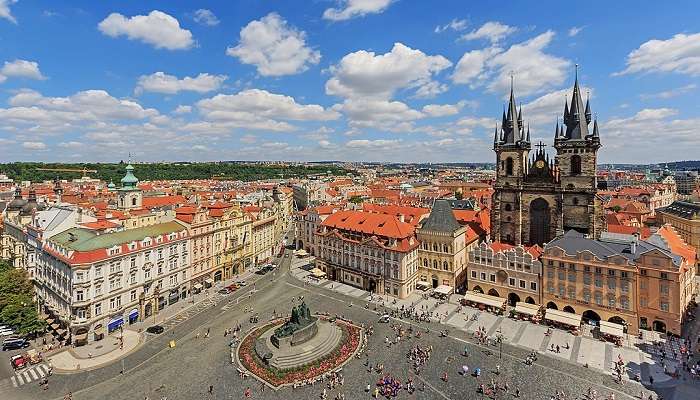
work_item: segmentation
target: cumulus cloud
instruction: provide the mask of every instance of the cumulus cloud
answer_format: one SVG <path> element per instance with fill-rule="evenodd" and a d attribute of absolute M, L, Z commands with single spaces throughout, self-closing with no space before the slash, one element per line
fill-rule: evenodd
<path fill-rule="evenodd" d="M 380 13 L 386 10 L 392 2 L 394 0 L 339 0 L 339 7 L 326 9 L 323 14 L 323 19 L 334 21 L 339 21 L 346 20 L 357 17 L 361 17 L 370 14 L 375 14 Z"/>
<path fill-rule="evenodd" d="M 188 105 L 180 105 L 172 112 L 175 114 L 187 114 L 192 112 L 192 107 Z"/>
<path fill-rule="evenodd" d="M 199 9 L 194 12 L 194 21 L 202 25 L 209 26 L 217 26 L 220 22 L 216 16 L 211 10 L 205 9 Z"/>
<path fill-rule="evenodd" d="M 627 66 L 624 70 L 612 75 L 622 75 L 635 73 L 658 72 L 673 72 L 695 76 L 700 75 L 700 33 L 693 34 L 677 34 L 667 40 L 661 40 L 655 39 L 647 41 L 628 55 L 626 62 Z"/>
<path fill-rule="evenodd" d="M 346 143 L 345 146 L 351 148 L 365 148 L 363 149 L 372 148 L 382 148 L 391 147 L 397 145 L 401 143 L 401 141 L 397 139 L 387 140 L 389 139 L 380 139 L 374 140 L 360 139 L 355 140 L 351 140 Z"/>
<path fill-rule="evenodd" d="M 11 14 L 10 5 L 14 4 L 18 1 L 16 0 L 0 0 L 0 18 L 3 18 L 17 25 L 17 21 L 15 17 Z"/>
<path fill-rule="evenodd" d="M 194 45 L 194 41 L 191 32 L 188 30 L 181 28 L 177 19 L 163 12 L 157 10 L 153 10 L 147 15 L 137 15 L 130 18 L 118 13 L 113 13 L 98 24 L 98 29 L 104 34 L 114 38 L 121 36 L 125 36 L 132 40 L 138 40 L 151 45 L 158 49 L 162 48 L 170 50 L 178 50 L 189 49 Z"/>
<path fill-rule="evenodd" d="M 195 77 L 186 77 L 179 79 L 175 76 L 166 74 L 163 72 L 157 72 L 150 75 L 143 75 L 139 78 L 137 86 L 135 90 L 137 94 L 145 91 L 170 94 L 175 94 L 181 91 L 193 91 L 199 93 L 205 93 L 219 89 L 223 83 L 228 77 L 225 75 L 213 75 L 206 73 L 201 73 Z"/>
<path fill-rule="evenodd" d="M 512 72 L 516 78 L 518 94 L 524 96 L 537 93 L 562 83 L 566 75 L 566 69 L 572 64 L 567 60 L 545 53 L 544 49 L 550 44 L 554 37 L 554 31 L 548 31 L 527 41 L 515 44 L 506 50 L 496 47 L 489 48 L 467 52 L 459 61 L 452 76 L 452 80 L 456 83 L 468 84 L 472 87 L 481 86 L 485 81 L 490 80 L 487 86 L 488 92 L 508 94 Z"/>
<path fill-rule="evenodd" d="M 352 127 L 372 127 L 387 130 L 401 130 L 412 127 L 412 125 L 408 125 L 409 121 L 417 120 L 426 117 L 423 113 L 413 109 L 404 103 L 399 101 L 389 101 L 380 99 L 362 98 L 356 99 L 348 99 L 344 103 L 335 105 L 332 109 L 343 112 L 349 120 Z"/>
<path fill-rule="evenodd" d="M 398 90 L 410 88 L 416 88 L 420 94 L 438 93 L 444 91 L 443 87 L 432 80 L 433 76 L 452 65 L 450 61 L 441 55 L 431 56 L 427 55 L 421 51 L 407 47 L 401 43 L 395 43 L 391 51 L 387 53 L 378 55 L 373 52 L 362 50 L 348 54 L 341 59 L 339 63 L 331 68 L 332 77 L 326 82 L 326 93 L 347 98 L 360 97 L 370 97 L 388 99 Z"/>
<path fill-rule="evenodd" d="M 441 33 L 447 30 L 460 31 L 465 30 L 468 25 L 468 21 L 465 19 L 454 19 L 448 23 L 444 25 L 439 25 L 435 27 L 434 32 L 437 33 Z"/>
<path fill-rule="evenodd" d="M 422 112 L 432 117 L 441 117 L 454 115 L 459 113 L 459 112 L 465 104 L 464 102 L 460 102 L 456 104 L 445 104 L 441 105 L 437 104 L 432 104 L 426 105 L 422 108 Z"/>
<path fill-rule="evenodd" d="M 39 66 L 37 62 L 17 59 L 11 62 L 6 61 L 0 71 L 0 83 L 11 77 L 15 77 L 39 80 L 43 80 L 47 78 L 39 71 Z"/>
<path fill-rule="evenodd" d="M 689 84 L 687 85 L 656 93 L 641 94 L 640 98 L 645 100 L 654 99 L 667 99 L 679 96 L 693 91 L 697 88 L 697 84 Z"/>
<path fill-rule="evenodd" d="M 495 43 L 499 42 L 507 36 L 515 32 L 518 29 L 495 21 L 487 22 L 478 29 L 463 35 L 462 35 L 460 39 L 465 40 L 488 39 L 491 43 Z"/>
<path fill-rule="evenodd" d="M 572 88 L 565 88 L 559 90 L 553 91 L 536 98 L 522 106 L 523 110 L 523 117 L 527 123 L 536 128 L 544 128 L 547 136 L 550 132 L 553 138 L 557 118 L 561 119 L 563 115 L 565 101 L 571 104 Z M 593 95 L 593 89 L 584 86 L 580 87 L 583 97 L 585 103 L 587 94 Z M 592 101 L 592 107 L 595 111 L 595 103 Z M 551 126 L 551 131 L 545 130 Z"/>
<path fill-rule="evenodd" d="M 307 46 L 305 32 L 292 27 L 276 13 L 271 13 L 261 19 L 252 21 L 240 30 L 240 40 L 237 46 L 227 48 L 226 54 L 237 58 L 244 64 L 255 65 L 259 74 L 265 76 L 279 76 L 295 74 L 305 71 L 312 65 L 318 64 L 321 58 L 320 52 Z"/>
<path fill-rule="evenodd" d="M 30 150 L 43 150 L 47 148 L 46 144 L 42 142 L 32 141 L 26 141 L 22 143 L 22 147 L 25 149 Z"/>

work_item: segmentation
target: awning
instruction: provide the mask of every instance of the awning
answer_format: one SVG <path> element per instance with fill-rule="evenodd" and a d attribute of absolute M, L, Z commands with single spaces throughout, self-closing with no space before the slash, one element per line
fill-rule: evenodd
<path fill-rule="evenodd" d="M 429 287 L 430 285 L 430 283 L 426 281 L 419 281 L 415 284 L 418 286 Z"/>
<path fill-rule="evenodd" d="M 49 326 L 54 330 L 56 330 L 61 326 L 58 323 L 54 323 Z"/>
<path fill-rule="evenodd" d="M 139 312 L 138 313 L 138 309 L 132 309 L 129 313 L 129 317 L 132 318 L 138 316 Z"/>
<path fill-rule="evenodd" d="M 58 329 L 56 332 L 58 336 L 63 336 L 65 335 L 67 331 L 64 329 Z"/>
<path fill-rule="evenodd" d="M 94 334 L 99 336 L 100 335 L 104 335 L 105 333 L 105 329 L 102 327 L 101 327 L 94 330 Z"/>
<path fill-rule="evenodd" d="M 198 283 L 193 286 L 193 289 L 198 290 L 199 290 L 203 289 L 203 285 L 199 283 Z"/>
<path fill-rule="evenodd" d="M 528 315 L 533 316 L 537 315 L 541 307 L 540 305 L 532 304 L 524 302 L 516 302 L 515 312 Z"/>
<path fill-rule="evenodd" d="M 55 319 L 51 318 L 47 318 L 49 319 L 46 319 L 47 324 L 50 325 L 54 323 Z"/>
<path fill-rule="evenodd" d="M 434 292 L 439 294 L 448 295 L 452 293 L 453 289 L 451 286 L 447 285 L 441 285 L 434 289 Z"/>
<path fill-rule="evenodd" d="M 82 334 L 80 334 L 75 336 L 75 340 L 78 341 L 87 341 L 88 334 L 86 333 Z"/>
<path fill-rule="evenodd" d="M 108 330 L 111 331 L 116 329 L 120 326 L 123 325 L 124 321 L 122 317 L 121 316 L 111 320 L 108 324 Z"/>
<path fill-rule="evenodd" d="M 326 276 L 326 273 L 322 271 L 322 270 L 318 268 L 315 268 L 310 271 L 310 272 L 313 276 L 317 278 L 321 278 Z"/>
<path fill-rule="evenodd" d="M 495 296 L 493 296 L 481 293 L 473 292 L 467 292 L 464 297 L 464 300 L 477 303 L 487 305 L 485 306 L 497 307 L 499 308 L 504 306 L 505 302 L 505 299 Z"/>
<path fill-rule="evenodd" d="M 603 334 L 606 334 L 619 337 L 624 337 L 624 326 L 619 324 L 605 321 L 601 320 L 599 323 L 600 332 Z"/>
<path fill-rule="evenodd" d="M 303 257 L 309 254 L 308 253 L 306 250 L 302 249 L 301 249 L 297 251 L 296 255 L 300 257 Z"/>
<path fill-rule="evenodd" d="M 553 309 L 546 309 L 545 319 L 552 321 L 557 322 L 574 327 L 579 327 L 581 324 L 581 320 L 582 316 L 578 314 L 575 314 Z"/>
<path fill-rule="evenodd" d="M 208 278 L 204 280 L 205 283 L 209 285 L 213 285 L 214 284 L 214 280 L 212 278 Z"/>

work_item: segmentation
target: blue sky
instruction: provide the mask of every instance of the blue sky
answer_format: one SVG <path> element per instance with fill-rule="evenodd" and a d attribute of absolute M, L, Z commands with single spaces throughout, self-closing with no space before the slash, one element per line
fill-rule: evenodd
<path fill-rule="evenodd" d="M 679 1 L 671 7 L 652 2 L 581 2 L 574 9 L 552 1 L 527 2 L 515 1 L 490 2 L 385 0 L 293 1 L 50 1 L 0 0 L 0 147 L 3 160 L 82 161 L 118 161 L 130 154 L 138 161 L 183 160 L 324 160 L 430 162 L 493 162 L 491 143 L 513 73 L 516 95 L 535 139 L 551 143 L 557 116 L 561 116 L 565 94 L 569 96 L 577 63 L 581 85 L 591 94 L 592 110 L 598 117 L 603 145 L 599 162 L 659 162 L 698 158 L 700 115 L 697 99 L 700 70 L 700 34 L 695 16 L 700 13 L 700 3 Z"/>

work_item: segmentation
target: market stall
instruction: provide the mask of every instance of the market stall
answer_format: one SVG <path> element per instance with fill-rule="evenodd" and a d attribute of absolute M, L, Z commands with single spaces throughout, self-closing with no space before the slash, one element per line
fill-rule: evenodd
<path fill-rule="evenodd" d="M 541 305 L 527 303 L 523 302 L 517 302 L 514 311 L 517 316 L 522 319 L 527 320 L 531 320 L 534 322 L 539 322 L 541 319 L 540 313 L 541 309 Z"/>
<path fill-rule="evenodd" d="M 462 300 L 463 304 L 472 306 L 477 307 L 482 310 L 486 309 L 487 310 L 501 314 L 505 308 L 506 299 L 477 292 L 467 292 Z"/>
<path fill-rule="evenodd" d="M 582 316 L 579 314 L 570 313 L 563 311 L 551 309 L 547 309 L 545 315 L 545 319 L 555 326 L 559 326 L 563 328 L 572 330 L 572 333 L 578 334 L 579 329 L 581 324 Z"/>
<path fill-rule="evenodd" d="M 447 285 L 441 285 L 436 288 L 435 288 L 433 292 L 433 296 L 442 299 L 447 299 L 450 294 L 453 293 L 453 289 L 451 286 Z"/>
<path fill-rule="evenodd" d="M 622 340 L 624 336 L 624 326 L 620 324 L 615 323 L 601 320 L 599 323 L 599 330 L 601 335 L 604 339 L 612 342 L 619 346 L 623 345 L 622 344 Z"/>

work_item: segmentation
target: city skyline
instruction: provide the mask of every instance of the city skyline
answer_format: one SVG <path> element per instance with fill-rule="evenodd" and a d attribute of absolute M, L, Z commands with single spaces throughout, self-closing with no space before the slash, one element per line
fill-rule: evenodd
<path fill-rule="evenodd" d="M 493 162 L 492 141 L 513 76 L 516 100 L 523 105 L 523 118 L 532 128 L 532 142 L 553 143 L 554 127 L 574 80 L 575 64 L 579 64 L 579 80 L 598 116 L 601 140 L 599 163 L 656 163 L 688 159 L 700 148 L 692 133 L 700 118 L 692 97 L 696 90 L 699 33 L 693 31 L 693 16 L 699 5 L 689 2 L 670 8 L 627 3 L 587 2 L 580 13 L 548 1 L 536 4 L 505 3 L 498 6 L 444 2 L 438 7 L 401 1 L 329 1 L 287 5 L 272 2 L 223 4 L 215 2 L 199 8 L 185 2 L 119 3 L 0 1 L 0 33 L 4 47 L 0 77 L 0 146 L 7 149 L 5 161 L 118 161 L 132 154 L 135 161 L 287 160 L 292 161 Z"/>

